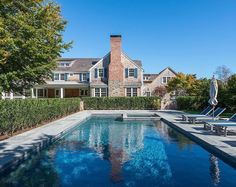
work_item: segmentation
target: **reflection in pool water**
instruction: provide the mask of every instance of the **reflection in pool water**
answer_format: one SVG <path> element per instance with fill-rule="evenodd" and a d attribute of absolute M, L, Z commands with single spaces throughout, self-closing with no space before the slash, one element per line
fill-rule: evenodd
<path fill-rule="evenodd" d="M 40 154 L 35 156 L 9 175 L 3 178 L 0 182 L 0 186 L 69 186 L 172 186 L 178 186 L 182 187 L 187 186 L 233 186 L 236 184 L 231 179 L 236 176 L 235 170 L 185 137 L 169 127 L 162 122 L 144 121 L 145 122 L 135 121 L 122 122 L 115 120 L 115 118 L 104 118 L 93 117 L 75 129 L 59 141 Z"/>

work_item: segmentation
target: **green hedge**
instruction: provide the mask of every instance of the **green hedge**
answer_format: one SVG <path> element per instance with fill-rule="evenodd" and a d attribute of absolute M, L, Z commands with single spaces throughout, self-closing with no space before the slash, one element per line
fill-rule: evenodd
<path fill-rule="evenodd" d="M 0 100 L 0 135 L 6 135 L 11 134 L 19 130 L 24 130 L 22 129 L 33 127 L 43 122 L 50 121 L 63 116 L 79 111 L 80 105 L 80 99 L 76 98 L 77 99 L 36 99 L 14 100 Z"/>
<path fill-rule="evenodd" d="M 190 96 L 180 96 L 176 98 L 177 104 L 178 109 L 181 110 L 201 110 L 207 106 L 208 105 L 207 102 L 208 101 L 207 98 L 202 97 Z"/>
<path fill-rule="evenodd" d="M 86 97 L 81 99 L 84 101 L 84 108 L 87 110 L 92 110 L 90 109 L 99 110 L 130 110 L 134 109 L 138 110 L 145 109 L 159 109 L 160 107 L 160 98 L 158 97 Z"/>

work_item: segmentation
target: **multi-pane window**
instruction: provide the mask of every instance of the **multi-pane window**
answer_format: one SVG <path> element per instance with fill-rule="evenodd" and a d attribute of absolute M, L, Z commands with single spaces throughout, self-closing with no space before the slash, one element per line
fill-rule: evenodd
<path fill-rule="evenodd" d="M 104 74 L 104 69 L 102 68 L 100 69 L 98 69 L 98 76 L 102 78 L 103 78 Z"/>
<path fill-rule="evenodd" d="M 137 96 L 137 88 L 126 88 L 126 96 L 131 97 Z"/>
<path fill-rule="evenodd" d="M 65 80 L 65 74 L 60 74 L 60 80 Z"/>
<path fill-rule="evenodd" d="M 134 77 L 134 71 L 136 71 L 132 68 L 130 68 L 129 71 L 129 77 Z"/>
<path fill-rule="evenodd" d="M 70 66 L 70 62 L 59 62 L 59 66 L 62 67 L 66 67 Z"/>
<path fill-rule="evenodd" d="M 87 74 L 86 73 L 82 73 L 82 81 L 87 81 Z"/>
<path fill-rule="evenodd" d="M 131 97 L 132 92 L 131 94 L 131 88 L 127 88 L 126 91 L 126 96 Z"/>
<path fill-rule="evenodd" d="M 133 88 L 132 92 L 133 90 L 133 95 L 131 96 L 137 96 L 137 88 Z"/>
<path fill-rule="evenodd" d="M 54 80 L 65 80 L 65 74 L 63 73 L 54 73 Z"/>
<path fill-rule="evenodd" d="M 107 88 L 95 88 L 95 97 L 106 97 L 107 95 Z"/>
<path fill-rule="evenodd" d="M 84 89 L 80 90 L 80 95 L 83 96 L 87 96 L 88 94 L 88 90 L 82 90 Z"/>
<path fill-rule="evenodd" d="M 59 80 L 59 75 L 60 74 L 56 73 L 54 75 L 54 80 Z"/>
<path fill-rule="evenodd" d="M 163 84 L 167 84 L 171 78 L 172 77 L 162 77 L 162 82 Z"/>

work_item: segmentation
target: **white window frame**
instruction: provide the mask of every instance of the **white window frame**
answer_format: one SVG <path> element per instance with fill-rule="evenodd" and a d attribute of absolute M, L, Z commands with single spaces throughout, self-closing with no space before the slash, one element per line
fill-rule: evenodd
<path fill-rule="evenodd" d="M 169 80 L 173 77 L 168 76 L 164 76 L 163 78 L 162 76 L 162 84 L 168 84 Z M 164 77 L 165 79 L 167 81 L 164 81 Z"/>
<path fill-rule="evenodd" d="M 137 97 L 138 95 L 138 88 L 126 88 L 125 90 L 126 92 L 126 97 Z M 128 89 L 130 89 L 131 90 L 130 95 L 127 95 L 128 93 Z M 134 92 L 134 89 L 136 89 L 136 92 Z"/>
<path fill-rule="evenodd" d="M 81 75 L 82 80 L 80 81 L 87 81 L 87 73 L 82 73 L 82 77 Z M 84 76 L 85 76 L 85 77 L 84 78 Z"/>
<path fill-rule="evenodd" d="M 94 97 L 107 97 L 108 92 L 107 94 L 107 88 L 94 88 Z M 103 89 L 105 89 L 105 92 L 102 92 Z M 95 91 L 98 90 L 98 92 Z M 97 92 L 98 95 L 96 95 Z M 102 94 L 106 93 L 105 94 L 105 95 Z"/>
<path fill-rule="evenodd" d="M 100 78 L 104 78 L 104 68 L 98 68 L 98 73 L 97 71 L 98 75 L 97 77 Z M 100 76 L 100 71 L 102 71 L 102 76 Z"/>
<path fill-rule="evenodd" d="M 55 73 L 53 74 L 54 80 L 55 81 L 65 81 L 65 73 Z M 64 77 L 64 79 L 62 79 L 62 74 Z M 58 79 L 56 79 L 57 76 L 55 75 L 58 75 Z"/>
<path fill-rule="evenodd" d="M 128 71 L 128 77 L 134 77 L 135 73 L 135 68 L 129 68 Z M 131 69 L 132 72 L 130 72 Z M 132 74 L 132 75 L 131 76 L 131 74 Z"/>
<path fill-rule="evenodd" d="M 69 67 L 71 63 L 72 62 L 65 62 L 63 61 L 58 63 L 58 67 Z"/>

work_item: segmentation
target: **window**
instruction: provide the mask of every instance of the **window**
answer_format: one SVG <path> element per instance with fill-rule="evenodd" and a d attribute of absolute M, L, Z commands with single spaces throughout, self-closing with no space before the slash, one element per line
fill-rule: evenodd
<path fill-rule="evenodd" d="M 59 80 L 59 75 L 60 74 L 56 73 L 54 75 L 54 80 Z"/>
<path fill-rule="evenodd" d="M 44 97 L 44 89 L 38 89 L 38 97 Z"/>
<path fill-rule="evenodd" d="M 60 91 L 61 90 L 57 89 L 55 91 L 55 97 L 59 97 L 60 95 Z"/>
<path fill-rule="evenodd" d="M 126 96 L 131 97 L 132 94 L 131 91 L 132 93 L 131 89 L 132 88 L 127 88 L 126 91 Z"/>
<path fill-rule="evenodd" d="M 103 67 L 102 69 L 98 69 L 99 73 L 98 71 L 98 76 L 101 77 L 105 76 L 104 75 L 104 72 Z"/>
<path fill-rule="evenodd" d="M 95 97 L 106 97 L 107 95 L 107 88 L 95 88 Z"/>
<path fill-rule="evenodd" d="M 82 81 L 87 81 L 87 74 L 86 73 L 82 73 Z"/>
<path fill-rule="evenodd" d="M 134 69 L 129 69 L 129 77 L 134 77 Z"/>
<path fill-rule="evenodd" d="M 137 96 L 137 88 L 133 88 L 133 95 L 131 96 Z"/>
<path fill-rule="evenodd" d="M 100 97 L 100 88 L 95 88 L 95 97 Z"/>
<path fill-rule="evenodd" d="M 80 95 L 83 96 L 87 96 L 88 94 L 88 90 L 82 90 L 84 89 L 80 90 Z"/>
<path fill-rule="evenodd" d="M 130 97 L 134 97 L 138 95 L 137 92 L 137 88 L 126 88 L 126 96 Z"/>
<path fill-rule="evenodd" d="M 163 84 L 167 84 L 171 78 L 172 77 L 162 77 L 162 82 Z"/>
<path fill-rule="evenodd" d="M 106 97 L 107 95 L 107 89 L 105 88 L 101 88 L 101 97 Z"/>
<path fill-rule="evenodd" d="M 63 73 L 54 73 L 54 80 L 65 80 L 65 74 Z"/>
<path fill-rule="evenodd" d="M 149 80 L 149 78 L 150 77 L 146 76 L 145 75 L 144 80 Z"/>
<path fill-rule="evenodd" d="M 150 97 L 151 95 L 150 91 L 147 91 L 146 94 L 147 97 Z"/>
<path fill-rule="evenodd" d="M 65 74 L 60 74 L 60 80 L 65 80 Z"/>
<path fill-rule="evenodd" d="M 66 67 L 70 66 L 70 62 L 62 62 L 64 61 L 58 63 L 59 68 L 60 67 Z"/>

